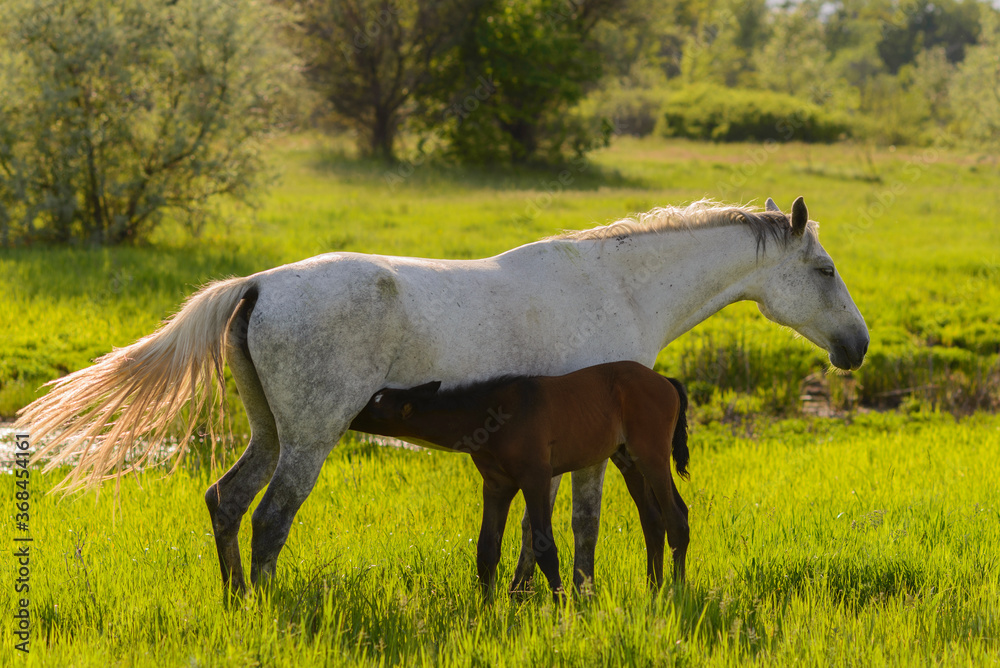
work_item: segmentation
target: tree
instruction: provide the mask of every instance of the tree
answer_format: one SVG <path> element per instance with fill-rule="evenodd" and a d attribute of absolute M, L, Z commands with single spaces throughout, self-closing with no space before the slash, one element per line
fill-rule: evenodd
<path fill-rule="evenodd" d="M 460 160 L 475 162 L 526 162 L 540 155 L 551 160 L 559 160 L 564 147 L 569 144 L 578 155 L 594 145 L 594 139 L 581 119 L 573 118 L 568 111 L 602 75 L 600 51 L 592 34 L 598 23 L 612 15 L 624 0 L 488 0 L 455 55 L 438 68 L 437 79 L 449 85 L 437 88 L 424 105 L 427 126 L 438 126 L 451 154 Z"/>
<path fill-rule="evenodd" d="M 721 83 L 727 86 L 754 86 L 754 54 L 767 40 L 769 27 L 766 20 L 769 11 L 765 0 L 725 1 L 704 3 L 696 17 L 696 29 L 687 36 L 682 51 L 680 74 L 687 84 Z"/>
<path fill-rule="evenodd" d="M 292 39 L 306 63 L 306 74 L 338 115 L 357 130 L 361 152 L 390 161 L 394 159 L 395 142 L 400 129 L 415 109 L 415 101 L 433 82 L 433 67 L 455 47 L 483 0 L 336 0 L 284 0 L 285 4 L 293 5 L 298 16 L 297 30 Z"/>
<path fill-rule="evenodd" d="M 979 44 L 969 47 L 964 60 L 959 66 L 950 88 L 950 97 L 954 111 L 956 131 L 969 142 L 982 149 L 996 150 L 1000 142 L 1000 14 L 992 9 L 983 11 Z"/>
<path fill-rule="evenodd" d="M 757 72 L 757 84 L 774 91 L 800 96 L 820 105 L 827 103 L 839 81 L 832 75 L 830 64 L 831 55 L 826 49 L 823 39 L 823 26 L 818 15 L 819 7 L 807 3 L 789 8 L 773 10 L 771 17 L 771 37 L 755 54 L 755 68 Z"/>
<path fill-rule="evenodd" d="M 896 73 L 902 66 L 913 63 L 921 51 L 936 47 L 942 47 L 949 62 L 956 63 L 963 60 L 967 46 L 975 43 L 978 34 L 981 5 L 974 0 L 910 0 L 899 3 L 883 21 L 883 34 L 878 46 L 879 53 L 891 73 Z"/>
<path fill-rule="evenodd" d="M 165 3 L 158 0 L 67 0 L 57 3 L 40 0 L 6 0 L 0 12 L 0 208 L 0 241 L 6 244 L 30 240 L 116 244 L 143 238 L 169 210 L 197 222 L 220 194 L 246 199 L 260 179 L 259 143 L 278 123 L 292 73 L 290 56 L 272 45 L 273 10 L 250 0 L 215 3 L 187 0 Z"/>

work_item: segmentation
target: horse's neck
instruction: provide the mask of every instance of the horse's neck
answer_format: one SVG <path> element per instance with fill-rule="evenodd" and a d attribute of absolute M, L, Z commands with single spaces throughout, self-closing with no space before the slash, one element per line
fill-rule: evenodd
<path fill-rule="evenodd" d="M 775 259 L 780 249 L 758 254 L 753 236 L 745 229 L 735 226 L 701 228 L 635 235 L 609 253 L 607 258 L 619 273 L 623 287 L 629 298 L 635 305 L 651 336 L 663 338 L 654 342 L 657 350 L 731 303 L 745 299 L 756 299 L 762 269 Z"/>

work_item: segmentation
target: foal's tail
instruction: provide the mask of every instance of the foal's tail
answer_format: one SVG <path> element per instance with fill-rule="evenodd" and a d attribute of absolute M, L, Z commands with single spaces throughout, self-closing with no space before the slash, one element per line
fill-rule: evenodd
<path fill-rule="evenodd" d="M 192 295 L 180 310 L 153 333 L 124 348 L 119 348 L 97 359 L 93 365 L 46 384 L 52 391 L 20 410 L 16 427 L 28 429 L 37 444 L 51 436 L 51 440 L 35 453 L 32 460 L 48 458 L 47 471 L 79 457 L 72 472 L 57 487 L 67 490 L 98 485 L 100 481 L 140 467 L 162 442 L 171 424 L 190 399 L 191 405 L 185 420 L 187 433 L 174 454 L 182 456 L 204 405 L 211 407 L 224 398 L 223 366 L 227 326 L 233 313 L 252 285 L 250 278 L 235 278 L 211 283 Z"/>
<path fill-rule="evenodd" d="M 678 475 L 685 480 L 689 478 L 689 474 L 686 468 L 689 460 L 689 452 L 687 444 L 687 418 L 688 398 L 686 389 L 682 382 L 674 378 L 667 378 L 678 392 L 680 399 L 680 407 L 678 419 L 674 432 L 672 444 L 672 453 Z"/>

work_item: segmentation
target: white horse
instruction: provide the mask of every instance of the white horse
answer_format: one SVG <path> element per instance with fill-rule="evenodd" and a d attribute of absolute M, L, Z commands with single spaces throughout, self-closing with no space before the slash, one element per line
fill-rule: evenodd
<path fill-rule="evenodd" d="M 447 387 L 504 374 L 559 375 L 607 361 L 632 360 L 651 367 L 662 347 L 723 307 L 738 300 L 755 300 L 766 317 L 791 328 L 827 351 L 834 366 L 853 370 L 862 364 L 869 341 L 866 325 L 817 235 L 800 197 L 788 218 L 769 199 L 764 212 L 700 202 L 684 208 L 659 208 L 639 217 L 518 247 L 495 257 L 467 262 L 339 253 L 324 255 L 252 275 L 212 283 L 193 295 L 176 315 L 153 334 L 97 359 L 94 365 L 52 382 L 53 390 L 21 411 L 19 425 L 30 426 L 37 441 L 54 436 L 35 458 L 49 457 L 50 468 L 78 454 L 79 461 L 66 484 L 94 484 L 146 459 L 191 397 L 200 405 L 221 381 L 222 362 L 227 359 L 252 427 L 251 441 L 240 459 L 206 494 L 224 581 L 233 591 L 243 591 L 244 579 L 237 538 L 240 523 L 257 491 L 269 486 L 253 515 L 251 582 L 270 581 L 295 514 L 313 487 L 326 456 L 375 391 L 385 387 L 411 387 L 439 379 Z M 575 584 L 592 579 L 605 464 L 574 474 Z M 529 532 L 524 532 L 524 548 L 514 586 L 519 588 L 535 571 Z M 189 434 L 198 412 L 193 405 L 188 416 Z"/>

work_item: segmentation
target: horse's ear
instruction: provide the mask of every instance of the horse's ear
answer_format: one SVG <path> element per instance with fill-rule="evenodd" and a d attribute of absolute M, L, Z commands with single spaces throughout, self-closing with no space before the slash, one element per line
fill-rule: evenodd
<path fill-rule="evenodd" d="M 793 203 L 792 208 L 792 220 L 791 218 L 792 233 L 797 236 L 801 236 L 804 232 L 808 221 L 808 211 L 803 199 L 800 195 Z"/>
<path fill-rule="evenodd" d="M 432 381 L 413 388 L 410 391 L 421 394 L 433 394 L 437 392 L 441 385 L 441 381 Z"/>
<path fill-rule="evenodd" d="M 765 210 L 769 212 L 776 212 L 780 213 L 780 209 L 770 197 L 768 197 L 765 204 Z"/>

